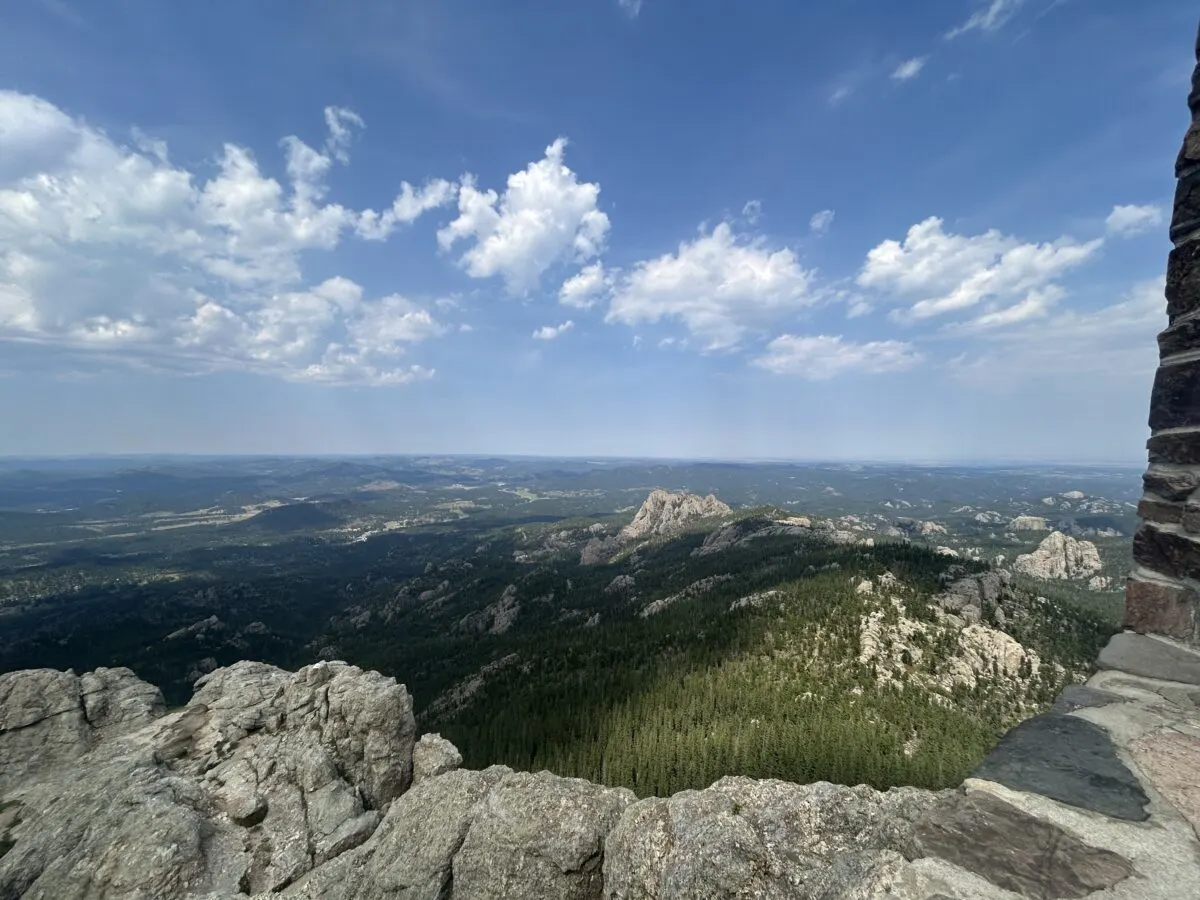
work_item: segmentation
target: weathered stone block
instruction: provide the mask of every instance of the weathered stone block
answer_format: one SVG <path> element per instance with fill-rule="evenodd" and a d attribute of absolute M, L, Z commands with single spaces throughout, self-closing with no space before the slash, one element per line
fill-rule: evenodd
<path fill-rule="evenodd" d="M 1139 503 L 1137 510 L 1139 517 L 1147 521 L 1171 524 L 1177 524 L 1182 521 L 1183 511 L 1183 506 L 1177 503 L 1143 498 Z"/>
<path fill-rule="evenodd" d="M 1200 228 L 1200 171 L 1196 171 L 1178 180 L 1174 202 L 1174 210 L 1170 230 L 1171 241 L 1178 241 Z"/>
<path fill-rule="evenodd" d="M 1200 309 L 1200 241 L 1192 241 L 1175 248 L 1169 253 L 1165 286 L 1165 293 L 1169 322 L 1173 323 L 1175 318 Z"/>
<path fill-rule="evenodd" d="M 1146 446 L 1149 452 L 1149 462 L 1153 464 L 1200 465 L 1200 431 L 1189 431 L 1185 432 L 1155 435 L 1148 439 Z"/>
<path fill-rule="evenodd" d="M 1191 318 L 1177 321 L 1159 334 L 1157 339 L 1161 358 L 1166 358 L 1176 354 L 1193 350 L 1200 350 L 1200 318 Z"/>
<path fill-rule="evenodd" d="M 1150 523 L 1143 523 L 1134 535 L 1133 544 L 1133 558 L 1139 564 L 1164 575 L 1200 579 L 1200 541 L 1182 533 L 1159 527 Z"/>
<path fill-rule="evenodd" d="M 1188 588 L 1153 582 L 1131 577 L 1126 585 L 1124 627 L 1137 632 L 1158 634 L 1184 641 L 1197 642 L 1197 611 L 1200 607 L 1200 595 Z"/>
<path fill-rule="evenodd" d="M 1196 118 L 1192 123 L 1184 138 L 1183 144 L 1176 162 L 1176 176 L 1178 177 L 1193 167 L 1200 164 L 1200 118 Z"/>
<path fill-rule="evenodd" d="M 1151 467 L 1143 476 L 1143 485 L 1145 490 L 1156 495 L 1164 500 L 1175 501 L 1185 500 L 1200 484 L 1200 474 L 1193 470 L 1155 468 Z M 1200 433 L 1196 437 L 1200 443 Z"/>
<path fill-rule="evenodd" d="M 1180 521 L 1186 531 L 1192 534 L 1200 534 L 1200 503 L 1192 501 L 1185 504 L 1182 508 L 1182 513 Z"/>
<path fill-rule="evenodd" d="M 1149 424 L 1152 431 L 1191 426 L 1200 426 L 1200 359 L 1187 362 L 1160 366 L 1156 373 L 1151 394 Z"/>

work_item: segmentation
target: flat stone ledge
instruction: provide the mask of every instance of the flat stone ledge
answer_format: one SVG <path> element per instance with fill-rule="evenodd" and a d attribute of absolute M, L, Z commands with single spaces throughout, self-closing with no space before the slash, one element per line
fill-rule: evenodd
<path fill-rule="evenodd" d="M 1097 663 L 1100 669 L 1118 670 L 1130 674 L 1166 681 L 1196 685 L 1200 685 L 1200 653 L 1152 636 L 1124 632 L 1113 636 L 1100 654 Z"/>
<path fill-rule="evenodd" d="M 1149 816 L 1146 810 L 1149 800 L 1136 777 L 1118 756 L 1108 732 L 1103 728 L 1082 718 L 1049 713 L 1024 721 L 1006 734 L 972 774 L 973 778 L 992 781 L 1014 790 L 1036 793 L 1075 807 L 1130 821 L 1145 821 Z"/>
<path fill-rule="evenodd" d="M 1054 824 L 1041 820 L 987 793 L 960 793 L 936 806 L 915 828 L 914 838 L 917 849 L 926 856 L 937 856 L 980 876 L 996 886 L 1029 898 L 1081 898 L 1116 885 L 1135 872 L 1128 860 L 1113 852 L 1086 844 Z"/>
<path fill-rule="evenodd" d="M 1124 698 L 1117 694 L 1084 685 L 1072 685 L 1063 690 L 1051 709 L 1049 713 L 1063 715 L 1084 708 L 1091 708 L 1104 706 L 1116 702 L 1124 702 Z"/>

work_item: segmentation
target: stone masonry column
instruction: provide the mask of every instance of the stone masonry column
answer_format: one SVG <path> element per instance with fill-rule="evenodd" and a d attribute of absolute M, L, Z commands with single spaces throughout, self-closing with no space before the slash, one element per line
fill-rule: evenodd
<path fill-rule="evenodd" d="M 1166 281 L 1168 327 L 1158 336 L 1160 363 L 1153 384 L 1150 406 L 1149 466 L 1143 478 L 1144 493 L 1138 509 L 1142 522 L 1133 540 L 1134 568 L 1127 583 L 1125 628 L 1167 637 L 1200 647 L 1200 33 L 1196 43 L 1197 64 L 1188 103 L 1193 118 L 1176 163 L 1177 187 L 1169 236 L 1175 248 L 1169 254 Z"/>

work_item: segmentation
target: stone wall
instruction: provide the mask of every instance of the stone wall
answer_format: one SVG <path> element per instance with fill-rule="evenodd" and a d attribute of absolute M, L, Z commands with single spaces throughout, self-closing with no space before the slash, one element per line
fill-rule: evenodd
<path fill-rule="evenodd" d="M 1154 381 L 1150 405 L 1149 467 L 1143 478 L 1145 491 L 1138 508 L 1142 521 L 1133 541 L 1134 568 L 1126 587 L 1126 627 L 1139 632 L 1156 634 L 1200 646 L 1200 64 L 1194 71 L 1188 103 L 1193 118 L 1176 163 L 1177 187 L 1169 236 L 1175 248 L 1169 253 L 1166 282 L 1168 327 L 1158 336 L 1160 363 Z M 1200 63 L 1200 37 L 1198 33 L 1195 56 Z"/>

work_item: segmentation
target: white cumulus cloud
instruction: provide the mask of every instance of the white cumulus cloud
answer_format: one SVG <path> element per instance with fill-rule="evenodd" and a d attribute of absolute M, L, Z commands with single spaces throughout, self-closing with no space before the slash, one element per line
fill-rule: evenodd
<path fill-rule="evenodd" d="M 754 360 L 752 364 L 778 374 L 799 376 L 811 380 L 826 380 L 848 373 L 875 374 L 900 371 L 914 367 L 922 362 L 923 356 L 908 343 L 894 340 L 863 342 L 854 342 L 839 336 L 824 335 L 806 336 L 783 334 L 768 343 L 765 354 Z"/>
<path fill-rule="evenodd" d="M 334 250 L 346 234 L 361 232 L 364 214 L 327 200 L 327 176 L 334 163 L 347 164 L 352 136 L 364 123 L 352 110 L 326 108 L 327 135 L 321 151 L 290 135 L 282 140 L 286 182 L 264 175 L 250 149 L 225 143 L 217 159 L 217 171 L 207 178 L 170 163 L 166 143 L 136 131 L 129 147 L 36 96 L 0 90 L 0 295 L 0 340 L 18 340 L 179 370 L 245 369 L 292 379 L 398 383 L 428 376 L 429 370 L 398 361 L 407 346 L 442 332 L 429 313 L 397 295 L 371 301 L 351 278 L 333 277 L 306 287 L 301 264 L 306 253 Z M 391 206 L 397 219 L 416 218 L 405 190 Z"/>
<path fill-rule="evenodd" d="M 576 274 L 565 281 L 560 288 L 559 300 L 564 305 L 585 309 L 592 307 L 611 290 L 615 277 L 606 271 L 602 263 L 596 262 L 584 267 Z"/>
<path fill-rule="evenodd" d="M 1162 225 L 1164 221 L 1163 212 L 1157 205 L 1115 205 L 1104 223 L 1109 234 L 1131 236 L 1144 233 Z"/>
<path fill-rule="evenodd" d="M 638 263 L 615 284 L 606 321 L 627 323 L 656 322 L 664 318 L 678 319 L 708 351 L 735 347 L 749 329 L 758 328 L 815 302 L 811 289 L 813 274 L 802 267 L 791 249 L 770 250 L 761 239 L 740 238 L 725 221 L 691 241 L 681 243 L 676 252 Z"/>
<path fill-rule="evenodd" d="M 962 311 L 982 305 L 983 311 L 974 323 L 983 326 L 1012 323 L 1041 313 L 1063 294 L 1055 280 L 1092 257 L 1102 245 L 1102 238 L 1083 243 L 1064 237 L 1049 243 L 1028 243 L 993 230 L 977 235 L 960 235 L 945 232 L 941 218 L 932 217 L 910 227 L 904 241 L 886 240 L 871 250 L 857 280 L 859 287 L 874 289 L 896 301 L 909 303 L 908 308 L 892 312 L 893 319 L 911 322 Z"/>
<path fill-rule="evenodd" d="M 532 337 L 538 340 L 553 340 L 559 337 L 574 327 L 574 322 L 569 320 L 557 326 L 544 326 L 534 331 Z"/>
<path fill-rule="evenodd" d="M 459 260 L 468 275 L 477 278 L 502 276 L 511 294 L 524 294 L 536 287 L 543 273 L 557 263 L 585 263 L 602 253 L 610 224 L 607 215 L 598 208 L 599 184 L 578 181 L 576 174 L 563 163 L 567 141 L 561 137 L 546 148 L 544 158 L 509 176 L 504 194 L 477 188 L 474 177 L 464 176 L 458 195 L 459 217 L 438 232 L 439 246 L 447 251 L 460 241 L 473 242 Z"/>
<path fill-rule="evenodd" d="M 392 206 L 381 213 L 371 210 L 361 212 L 355 225 L 360 236 L 370 240 L 386 240 L 398 224 L 409 224 L 426 212 L 447 205 L 455 199 L 458 188 L 457 184 L 443 179 L 433 179 L 417 189 L 407 182 L 402 182 L 400 192 L 393 202 Z"/>

